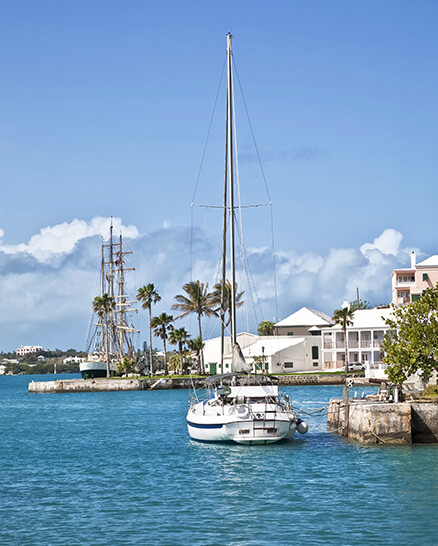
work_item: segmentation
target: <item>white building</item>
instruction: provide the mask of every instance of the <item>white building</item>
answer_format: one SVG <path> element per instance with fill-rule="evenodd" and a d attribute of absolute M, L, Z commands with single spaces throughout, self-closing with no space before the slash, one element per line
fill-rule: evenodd
<path fill-rule="evenodd" d="M 322 366 L 322 361 L 320 347 L 321 343 L 320 336 L 303 336 L 299 337 L 283 336 L 259 336 L 256 341 L 242 350 L 246 362 L 253 364 L 253 369 L 257 368 L 270 373 L 286 373 L 321 370 Z M 227 361 L 232 362 L 229 356 Z M 262 361 L 264 364 L 264 369 L 261 365 Z"/>
<path fill-rule="evenodd" d="M 306 307 L 302 307 L 297 311 L 275 324 L 274 333 L 279 336 L 285 335 L 290 336 L 321 335 L 321 329 L 332 325 L 332 321 L 330 317 L 323 312 L 311 309 Z"/>
<path fill-rule="evenodd" d="M 43 351 L 44 350 L 42 346 L 21 346 L 20 348 L 16 349 L 15 353 L 19 356 L 24 356 L 28 354 L 32 354 Z"/>
<path fill-rule="evenodd" d="M 0 364 L 0 375 L 4 375 L 6 372 L 6 367 L 7 369 L 6 365 Z"/>
<path fill-rule="evenodd" d="M 384 337 L 388 330 L 385 320 L 391 316 L 392 310 L 388 308 L 376 309 L 356 310 L 353 316 L 353 324 L 347 328 L 347 335 L 348 363 L 362 363 L 365 367 L 366 377 L 384 377 L 385 366 L 382 361 L 382 356 L 380 348 Z M 323 370 L 343 370 L 345 366 L 345 344 L 344 333 L 340 325 L 335 325 L 322 331 Z"/>
<path fill-rule="evenodd" d="M 85 362 L 86 359 L 82 357 L 75 356 L 71 356 L 69 357 L 65 357 L 67 358 L 63 359 L 63 364 L 74 363 L 79 364 L 83 362 Z"/>
<path fill-rule="evenodd" d="M 231 373 L 231 368 L 230 359 L 227 361 L 224 360 L 224 369 L 221 371 L 221 336 L 204 341 L 204 346 L 203 353 L 206 373 L 214 374 Z M 259 336 L 249 333 L 244 332 L 237 335 L 237 340 L 242 350 L 243 350 L 249 345 L 253 343 Z M 231 355 L 231 338 L 227 335 L 224 339 L 224 356 Z"/>
<path fill-rule="evenodd" d="M 312 335 L 296 337 L 286 336 L 258 336 L 246 333 L 240 333 L 237 338 L 246 362 L 253 364 L 253 370 L 261 371 L 269 373 L 289 373 L 299 371 L 315 371 L 322 370 L 321 337 Z M 205 341 L 204 358 L 206 372 L 211 374 L 231 372 L 231 366 L 232 354 L 230 337 L 225 337 L 224 364 L 224 369 L 220 370 L 220 337 Z"/>

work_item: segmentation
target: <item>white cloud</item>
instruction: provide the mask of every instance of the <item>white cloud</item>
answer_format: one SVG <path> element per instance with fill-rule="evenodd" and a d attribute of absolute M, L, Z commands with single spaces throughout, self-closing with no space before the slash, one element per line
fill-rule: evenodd
<path fill-rule="evenodd" d="M 360 250 L 365 257 L 371 251 L 377 250 L 384 255 L 388 255 L 397 256 L 403 236 L 401 233 L 393 229 L 389 228 L 389 229 L 384 230 L 382 234 L 376 238 L 375 238 L 373 243 L 366 243 L 361 246 Z M 378 254 L 373 254 L 375 260 Z"/>
<path fill-rule="evenodd" d="M 98 217 L 88 221 L 78 220 L 42 229 L 27 242 L 15 245 L 0 244 L 0 323 L 4 343 L 1 349 L 12 349 L 21 344 L 39 343 L 46 347 L 82 348 L 90 315 L 92 298 L 99 292 L 100 243 L 102 238 L 107 239 L 110 219 Z M 283 318 L 303 305 L 330 313 L 344 301 L 354 299 L 358 287 L 361 297 L 375 304 L 389 302 L 391 295 L 391 269 L 409 264 L 410 249 L 401 248 L 402 234 L 388 228 L 371 243 L 366 243 L 358 248 L 333 248 L 325 256 L 308 252 L 300 254 L 282 249 L 276 256 L 279 318 Z M 151 282 L 155 283 L 163 299 L 154 308 L 154 314 L 165 312 L 176 314 L 171 308 L 176 294 L 182 292 L 182 285 L 192 278 L 213 284 L 218 278 L 220 249 L 200 229 L 193 234 L 193 261 L 190 256 L 190 229 L 167 226 L 141 236 L 136 226 L 123 226 L 121 219 L 113 219 L 115 236 L 122 230 L 126 241 L 133 253 L 126 258 L 136 271 L 128 274 L 128 288 L 132 297 L 139 286 Z M 253 290 L 243 284 L 242 276 L 238 274 L 239 290 L 246 290 L 250 327 L 254 330 L 258 320 L 272 319 L 275 313 L 274 293 L 275 289 L 272 267 L 272 255 L 266 247 L 247 250 L 248 261 L 255 287 L 261 302 L 261 309 L 250 301 Z M 137 323 L 142 329 L 142 340 L 145 336 L 146 315 L 140 310 Z M 218 333 L 214 322 L 210 327 L 206 325 L 206 335 Z M 196 335 L 196 321 L 192 319 L 192 324 L 185 324 Z M 240 328 L 246 328 L 245 314 L 242 310 Z"/>
<path fill-rule="evenodd" d="M 64 254 L 69 254 L 73 252 L 78 242 L 83 239 L 92 237 L 97 235 L 107 239 L 111 220 L 110 218 L 96 217 L 89 222 L 82 220 L 75 219 L 69 223 L 65 222 L 54 226 L 49 226 L 42 228 L 38 234 L 32 236 L 28 242 L 15 245 L 0 245 L 0 250 L 7 254 L 14 254 L 27 253 L 36 259 L 40 262 L 47 263 Z M 125 238 L 137 238 L 139 235 L 138 229 L 134 226 L 123 226 L 122 222 L 120 218 L 112 218 L 113 223 L 114 233 L 117 236 L 122 230 Z"/>

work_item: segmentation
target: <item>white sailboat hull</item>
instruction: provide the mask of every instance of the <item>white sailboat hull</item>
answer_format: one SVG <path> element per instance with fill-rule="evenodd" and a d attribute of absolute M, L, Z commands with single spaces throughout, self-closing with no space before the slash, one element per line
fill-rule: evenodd
<path fill-rule="evenodd" d="M 189 409 L 187 416 L 187 426 L 190 437 L 195 440 L 215 442 L 235 442 L 241 444 L 267 444 L 292 439 L 296 430 L 297 422 L 293 412 L 278 412 L 272 407 L 265 411 L 255 405 L 243 408 L 242 412 L 233 406 L 221 408 L 224 413 L 219 415 L 213 415 L 204 403 L 200 402 Z"/>

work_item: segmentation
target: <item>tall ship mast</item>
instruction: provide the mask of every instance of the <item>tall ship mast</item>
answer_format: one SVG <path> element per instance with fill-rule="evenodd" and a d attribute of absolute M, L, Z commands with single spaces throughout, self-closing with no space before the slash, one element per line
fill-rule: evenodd
<path fill-rule="evenodd" d="M 102 243 L 101 252 L 100 275 L 100 295 L 94 299 L 92 321 L 87 337 L 86 350 L 89 358 L 79 366 L 82 377 L 102 377 L 115 374 L 116 365 L 126 357 L 131 359 L 135 357 L 135 350 L 133 340 L 134 334 L 140 332 L 132 324 L 133 315 L 138 310 L 132 306 L 136 302 L 129 299 L 125 276 L 126 272 L 135 270 L 135 268 L 125 266 L 125 257 L 133 252 L 124 249 L 122 233 L 118 238 L 114 237 L 113 226 L 111 221 L 109 240 Z"/>

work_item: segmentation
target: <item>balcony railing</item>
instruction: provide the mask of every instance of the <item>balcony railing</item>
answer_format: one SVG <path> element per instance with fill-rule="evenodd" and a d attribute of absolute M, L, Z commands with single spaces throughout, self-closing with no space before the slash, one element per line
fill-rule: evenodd
<path fill-rule="evenodd" d="M 343 370 L 345 367 L 344 361 L 328 361 L 323 363 L 323 369 L 326 370 Z"/>
<path fill-rule="evenodd" d="M 371 364 L 370 362 L 369 367 L 371 369 L 386 369 L 387 367 L 387 365 L 382 362 L 384 361 L 378 360 Z"/>

